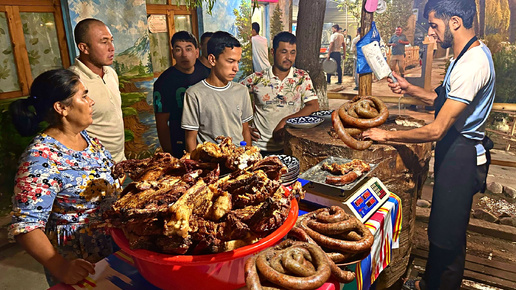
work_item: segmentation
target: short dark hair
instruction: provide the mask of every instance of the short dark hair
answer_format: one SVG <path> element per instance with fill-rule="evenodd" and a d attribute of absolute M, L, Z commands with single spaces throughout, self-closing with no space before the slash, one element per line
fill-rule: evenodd
<path fill-rule="evenodd" d="M 253 22 L 252 25 L 252 29 L 254 29 L 258 35 L 259 31 L 260 33 L 260 26 L 257 22 Z"/>
<path fill-rule="evenodd" d="M 235 47 L 241 47 L 240 43 L 234 36 L 227 32 L 223 31 L 218 31 L 214 33 L 210 39 L 207 44 L 207 49 L 208 55 L 213 54 L 217 59 L 220 54 L 224 52 L 225 48 L 233 49 Z"/>
<path fill-rule="evenodd" d="M 340 29 L 340 26 L 338 24 L 334 24 L 333 26 L 332 24 L 332 28 L 334 28 L 338 30 Z"/>
<path fill-rule="evenodd" d="M 445 21 L 445 24 L 452 16 L 457 16 L 461 18 L 466 29 L 472 28 L 474 19 L 476 15 L 476 7 L 475 0 L 430 0 L 425 6 L 424 13 L 424 17 L 428 19 L 428 16 L 432 11 L 435 12 L 435 17 Z"/>
<path fill-rule="evenodd" d="M 278 33 L 273 39 L 273 49 L 276 50 L 279 46 L 279 42 L 287 42 L 290 44 L 296 44 L 297 38 L 296 40 L 296 36 L 289 32 L 285 31 Z"/>
<path fill-rule="evenodd" d="M 80 43 L 87 43 L 88 39 L 87 40 L 87 35 L 92 24 L 100 24 L 105 25 L 103 22 L 97 19 L 93 18 L 86 18 L 88 19 L 84 19 L 77 23 L 77 24 L 74 30 L 74 37 L 76 45 Z"/>
<path fill-rule="evenodd" d="M 190 32 L 186 31 L 181 31 L 174 33 L 174 34 L 171 40 L 171 46 L 174 47 L 174 44 L 179 41 L 188 42 L 192 43 L 196 49 L 197 47 L 198 49 L 198 43 L 196 39 Z"/>
<path fill-rule="evenodd" d="M 80 81 L 79 76 L 70 70 L 62 69 L 57 69 L 44 72 L 34 79 L 30 89 L 30 93 L 29 98 L 19 99 L 11 103 L 9 107 L 13 125 L 22 136 L 30 136 L 39 131 L 39 123 L 46 120 L 50 125 L 54 125 L 58 123 L 57 114 L 53 107 L 55 102 L 62 102 L 66 105 L 71 105 L 71 98 L 77 91 L 77 87 Z"/>
<path fill-rule="evenodd" d="M 201 46 L 202 44 L 206 38 L 211 38 L 213 34 L 213 32 L 205 32 L 201 35 L 200 42 Z"/>

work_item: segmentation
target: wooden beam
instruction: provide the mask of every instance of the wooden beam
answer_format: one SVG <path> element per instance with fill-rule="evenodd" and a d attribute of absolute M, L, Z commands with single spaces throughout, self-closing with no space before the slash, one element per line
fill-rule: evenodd
<path fill-rule="evenodd" d="M 509 263 L 493 261 L 475 256 L 468 253 L 466 254 L 465 265 L 464 278 L 470 280 L 491 286 L 497 287 L 503 289 L 514 289 L 514 284 L 516 280 L 516 276 L 513 270 L 513 264 Z M 416 263 L 424 267 L 425 262 L 428 258 L 428 249 L 416 248 L 411 249 L 411 255 L 419 259 L 426 260 L 424 261 L 419 261 Z"/>
<path fill-rule="evenodd" d="M 510 103 L 495 103 L 494 102 L 492 110 L 497 110 L 512 111 L 516 111 L 516 104 Z"/>
<path fill-rule="evenodd" d="M 176 63 L 172 53 L 173 49 L 171 43 L 172 36 L 175 34 L 175 26 L 174 11 L 170 10 L 167 10 L 166 12 L 167 18 L 167 22 L 169 37 L 169 50 L 171 62 L 171 65 L 174 66 L 175 64 Z"/>
<path fill-rule="evenodd" d="M 49 6 L 38 5 L 34 6 L 20 6 L 18 7 L 20 12 L 29 12 L 46 13 L 44 12 L 52 13 L 56 10 L 55 9 L 53 6 Z"/>
<path fill-rule="evenodd" d="M 189 14 L 191 19 L 192 31 L 192 32 L 196 37 L 198 41 L 199 49 L 199 50 L 201 49 L 200 44 L 201 46 L 200 39 L 198 24 L 197 12 L 195 9 L 191 9 Z"/>
<path fill-rule="evenodd" d="M 32 78 L 30 65 L 24 36 L 23 32 L 22 23 L 20 16 L 18 7 L 14 6 L 6 6 L 7 22 L 12 45 L 13 47 L 13 53 L 17 67 L 18 76 L 20 88 L 23 95 L 28 95 L 29 93 L 30 84 L 32 83 Z"/>
<path fill-rule="evenodd" d="M 12 92 L 6 92 L 0 93 L 0 100 L 16 98 L 24 96 L 23 95 L 21 91 L 14 91 Z"/>
<path fill-rule="evenodd" d="M 432 90 L 431 86 L 432 70 L 434 47 L 436 46 L 436 42 L 432 42 L 427 42 L 429 43 L 422 42 L 426 45 L 426 49 L 425 51 L 426 55 L 425 68 L 424 85 L 424 89 L 428 90 Z M 429 39 L 428 35 L 425 39 L 425 41 Z"/>
<path fill-rule="evenodd" d="M 60 54 L 63 67 L 67 68 L 71 65 L 67 41 L 66 36 L 65 27 L 63 21 L 61 6 L 58 2 L 55 7 L 54 18 L 55 25 L 58 43 L 60 50 Z"/>
<path fill-rule="evenodd" d="M 175 11 L 179 11 L 189 13 L 193 13 L 184 5 L 179 5 L 181 6 L 174 5 L 154 4 L 146 4 L 147 15 L 148 14 L 166 14 L 166 11 L 171 10 Z"/>
<path fill-rule="evenodd" d="M 43 6 L 53 6 L 54 4 L 54 0 L 6 0 L 0 0 L 0 5 L 4 5 L 23 6 L 36 6 L 34 5 Z"/>
<path fill-rule="evenodd" d="M 491 165 L 495 165 L 507 167 L 512 167 L 516 168 L 516 162 L 514 161 L 502 160 L 492 159 L 491 161 Z"/>

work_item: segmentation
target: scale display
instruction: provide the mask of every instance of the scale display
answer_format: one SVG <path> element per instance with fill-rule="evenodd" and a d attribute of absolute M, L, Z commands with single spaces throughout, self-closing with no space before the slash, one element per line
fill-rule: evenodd
<path fill-rule="evenodd" d="M 355 215 L 359 219 L 364 223 L 388 198 L 388 191 L 381 181 L 377 177 L 373 177 L 358 189 L 345 203 L 348 207 Z"/>
<path fill-rule="evenodd" d="M 384 203 L 389 197 L 389 191 L 381 181 L 377 177 L 372 177 L 366 181 L 349 191 L 343 192 L 338 196 L 335 193 L 333 188 L 329 187 L 324 187 L 317 184 L 309 183 L 304 186 L 306 192 L 304 201 L 325 206 L 332 206 L 336 205 L 345 209 L 348 213 L 352 214 L 362 222 L 367 221 Z"/>

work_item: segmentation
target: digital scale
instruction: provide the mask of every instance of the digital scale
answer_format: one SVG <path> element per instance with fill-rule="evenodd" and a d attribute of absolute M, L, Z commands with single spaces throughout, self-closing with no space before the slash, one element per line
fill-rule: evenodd
<path fill-rule="evenodd" d="M 329 157 L 300 175 L 299 178 L 304 180 L 303 187 L 306 192 L 304 201 L 325 206 L 339 206 L 343 208 L 350 214 L 352 214 L 364 223 L 389 199 L 389 191 L 383 183 L 376 177 L 368 177 L 368 173 L 371 172 L 376 165 L 371 165 L 371 170 L 360 177 L 352 183 L 342 186 L 337 186 L 326 184 L 325 180 L 327 176 L 332 174 L 321 169 L 322 163 L 333 163 L 342 164 L 352 161 L 348 159 L 333 157 Z"/>

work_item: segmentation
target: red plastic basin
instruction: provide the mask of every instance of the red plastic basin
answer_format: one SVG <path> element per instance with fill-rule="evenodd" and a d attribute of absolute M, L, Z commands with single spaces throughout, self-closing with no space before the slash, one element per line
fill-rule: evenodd
<path fill-rule="evenodd" d="M 294 225 L 298 216 L 298 202 L 292 199 L 290 211 L 284 224 L 271 234 L 253 244 L 230 251 L 216 254 L 200 255 L 168 255 L 141 249 L 134 250 L 130 249 L 128 241 L 122 231 L 118 229 L 112 229 L 111 235 L 118 246 L 133 257 L 137 268 L 142 276 L 153 285 L 163 289 L 236 289 L 245 286 L 244 267 L 246 261 L 250 256 L 276 244 L 287 234 Z"/>

